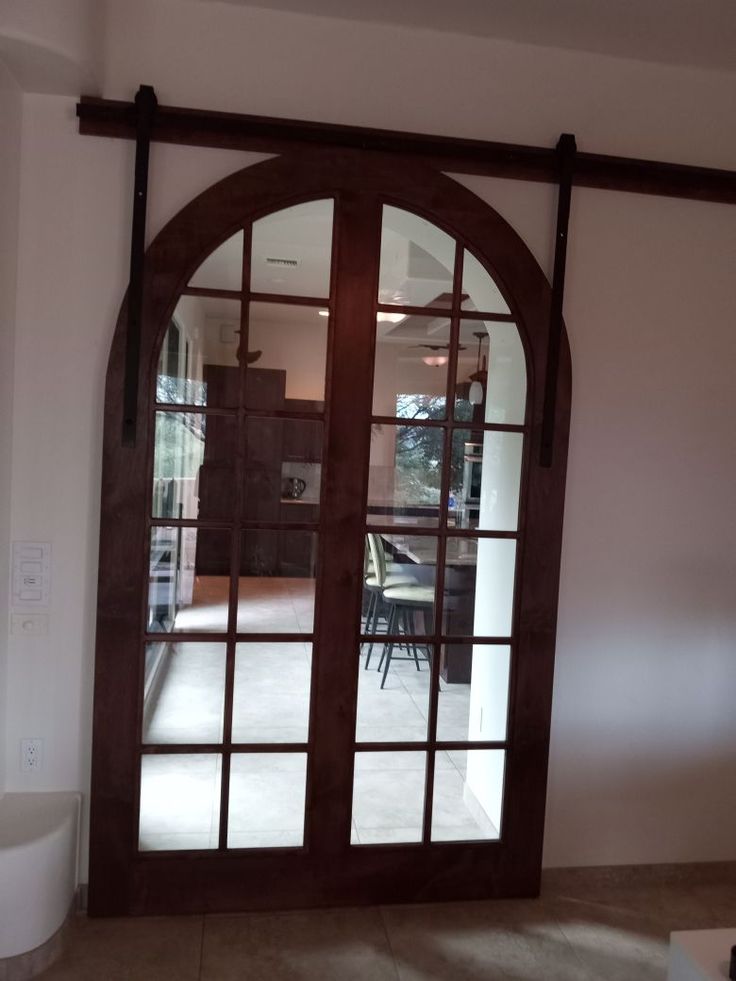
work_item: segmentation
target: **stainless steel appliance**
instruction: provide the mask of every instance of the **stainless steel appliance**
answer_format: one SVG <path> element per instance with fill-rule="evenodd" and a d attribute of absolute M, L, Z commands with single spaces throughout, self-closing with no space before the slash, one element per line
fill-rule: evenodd
<path fill-rule="evenodd" d="M 462 512 L 463 516 L 462 523 L 464 527 L 476 527 L 479 520 L 479 515 L 481 491 L 482 457 L 483 447 L 481 443 L 468 442 L 464 443 L 464 459 L 462 497 Z"/>

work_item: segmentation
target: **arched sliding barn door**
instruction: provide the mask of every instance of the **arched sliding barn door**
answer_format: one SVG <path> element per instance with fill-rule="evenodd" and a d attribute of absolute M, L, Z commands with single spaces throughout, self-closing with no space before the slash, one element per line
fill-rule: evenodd
<path fill-rule="evenodd" d="M 569 351 L 563 343 L 552 467 L 539 462 L 549 302 L 549 284 L 519 237 L 491 208 L 447 177 L 415 165 L 366 154 L 311 152 L 267 161 L 227 178 L 197 198 L 168 224 L 147 251 L 136 446 L 121 444 L 126 306 L 115 334 L 107 381 L 93 767 L 90 908 L 94 914 L 197 911 L 535 894 L 540 871 L 570 391 Z"/>

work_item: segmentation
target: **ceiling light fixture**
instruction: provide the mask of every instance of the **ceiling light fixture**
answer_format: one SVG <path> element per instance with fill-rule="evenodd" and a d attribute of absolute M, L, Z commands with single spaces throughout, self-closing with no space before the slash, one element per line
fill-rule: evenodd
<path fill-rule="evenodd" d="M 325 317 L 329 317 L 329 311 L 327 310 L 319 310 L 318 312 L 319 316 Z"/>
<path fill-rule="evenodd" d="M 448 356 L 438 355 L 428 355 L 422 357 L 422 361 L 429 366 L 434 367 L 439 367 L 448 363 Z"/>
<path fill-rule="evenodd" d="M 484 399 L 484 390 L 481 378 L 487 379 L 485 357 L 483 360 L 483 366 L 481 369 L 481 346 L 485 333 L 481 331 L 473 333 L 478 340 L 478 351 L 476 372 L 470 376 L 472 380 L 469 390 L 468 398 L 471 405 L 476 406 L 481 405 Z"/>

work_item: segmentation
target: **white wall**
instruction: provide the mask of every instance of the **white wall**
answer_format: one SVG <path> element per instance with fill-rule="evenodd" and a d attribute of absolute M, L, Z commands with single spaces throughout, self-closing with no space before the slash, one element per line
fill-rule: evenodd
<path fill-rule="evenodd" d="M 9 624 L 9 612 L 6 599 L 10 589 L 9 564 L 10 540 L 10 468 L 7 464 L 11 459 L 13 426 L 13 378 L 18 225 L 19 174 L 22 109 L 22 91 L 0 63 L 0 119 L 4 120 L 0 133 L 0 216 L 0 351 L 0 473 L 0 596 L 4 597 L 0 605 L 0 797 L 3 792 L 5 781 L 5 730 L 4 721 L 6 698 L 7 643 Z"/>
<path fill-rule="evenodd" d="M 575 191 L 566 313 L 573 351 L 574 391 L 545 860 L 548 865 L 736 858 L 730 801 L 736 794 L 734 687 L 736 530 L 732 517 L 736 388 L 733 384 L 736 248 L 734 209 L 631 195 Z M 130 99 L 140 82 L 155 84 L 161 102 L 552 145 L 561 130 L 575 131 L 582 149 L 736 167 L 736 136 L 732 124 L 736 75 L 688 71 L 396 28 L 373 28 L 214 4 L 134 0 L 112 6 L 107 46 L 105 96 Z M 6 787 L 88 789 L 102 401 L 106 356 L 127 273 L 133 147 L 126 143 L 77 136 L 72 100 L 36 96 L 25 98 L 16 348 L 11 537 L 53 541 L 54 573 L 50 635 L 35 641 L 10 639 Z M 197 192 L 256 156 L 158 146 L 153 150 L 149 224 L 151 235 Z M 555 196 L 551 188 L 508 181 L 464 179 L 510 220 L 549 271 Z M 47 740 L 46 768 L 31 784 L 18 774 L 16 746 L 30 726 Z"/>

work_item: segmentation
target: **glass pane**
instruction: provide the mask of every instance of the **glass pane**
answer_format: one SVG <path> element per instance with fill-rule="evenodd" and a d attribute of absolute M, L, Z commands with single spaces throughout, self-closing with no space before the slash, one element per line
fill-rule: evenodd
<path fill-rule="evenodd" d="M 232 740 L 237 743 L 282 742 L 306 742 L 308 738 L 312 645 L 305 643 L 238 643 L 236 647 Z"/>
<path fill-rule="evenodd" d="M 436 427 L 373 425 L 371 435 L 367 524 L 416 525 L 434 527 L 438 526 L 445 429 Z"/>
<path fill-rule="evenodd" d="M 329 199 L 308 202 L 270 214 L 254 222 L 252 234 L 251 291 L 255 292 L 296 296 L 329 297 L 333 215 L 333 201 Z"/>
<path fill-rule="evenodd" d="M 238 390 L 239 382 L 238 359 L 241 313 L 240 301 L 219 298 L 182 296 L 179 300 L 162 345 L 158 368 L 156 398 L 159 403 L 184 403 L 220 408 L 236 408 L 238 404 Z"/>
<path fill-rule="evenodd" d="M 143 756 L 141 762 L 141 780 L 139 846 L 140 850 L 213 849 L 218 847 L 221 779 L 221 756 L 214 754 L 163 754 Z"/>
<path fill-rule="evenodd" d="M 450 538 L 447 542 L 443 608 L 443 633 L 456 636 L 509 636 L 511 632 L 515 567 L 516 543 L 513 539 L 475 538 Z"/>
<path fill-rule="evenodd" d="M 442 646 L 441 661 L 442 682 L 438 698 L 437 739 L 441 741 L 500 741 L 506 738 L 510 649 L 508 645 L 448 644 Z"/>
<path fill-rule="evenodd" d="M 196 519 L 225 519 L 231 517 L 234 500 L 234 488 L 237 423 L 235 417 L 184 413 L 156 412 L 155 429 L 154 474 L 152 505 L 154 517 Z"/>
<path fill-rule="evenodd" d="M 385 313 L 378 313 L 373 400 L 373 415 L 397 417 L 407 419 L 432 419 L 443 420 L 446 416 L 447 368 L 449 358 L 450 320 L 443 317 L 430 317 Z M 387 322 L 387 318 L 394 318 L 396 322 Z"/>
<path fill-rule="evenodd" d="M 307 755 L 299 753 L 289 754 L 265 753 L 261 754 L 234 754 L 231 759 L 227 845 L 231 848 L 297 847 L 303 845 L 304 837 L 306 774 Z"/>
<path fill-rule="evenodd" d="M 421 842 L 425 791 L 426 752 L 397 752 L 396 751 L 355 753 L 351 843 L 364 845 L 384 843 Z"/>
<path fill-rule="evenodd" d="M 432 814 L 431 839 L 435 841 L 496 840 L 500 837 L 504 778 L 505 750 L 470 750 L 443 754 L 450 759 L 452 766 L 439 766 L 439 754 L 435 772 Z"/>
<path fill-rule="evenodd" d="M 230 290 L 241 291 L 242 285 L 243 232 L 239 231 L 223 243 L 210 254 L 199 267 L 190 280 L 188 285 L 192 287 L 222 290 Z"/>
<path fill-rule="evenodd" d="M 455 254 L 455 241 L 437 226 L 410 212 L 390 206 L 383 207 L 379 289 L 379 302 L 394 305 L 446 308 L 451 307 Z"/>
<path fill-rule="evenodd" d="M 317 535 L 309 532 L 283 530 L 279 531 L 245 531 L 242 536 L 238 607 L 238 631 L 242 633 L 311 633 L 313 628 L 317 541 Z"/>
<path fill-rule="evenodd" d="M 169 743 L 216 743 L 222 741 L 226 649 L 224 644 L 204 643 L 172 643 L 163 641 L 146 645 L 146 675 L 144 687 L 143 724 L 143 741 L 150 744 Z"/>
<path fill-rule="evenodd" d="M 204 457 L 206 430 L 206 418 L 201 414 L 160 412 L 155 414 L 155 432 L 152 513 L 154 517 L 179 518 L 196 518 L 198 513 L 198 487 L 200 470 Z"/>
<path fill-rule="evenodd" d="M 248 332 L 248 369 L 246 373 L 245 405 L 250 408 L 290 409 L 322 411 L 324 401 L 328 319 L 318 308 L 289 304 L 259 302 L 250 304 Z M 318 403 L 318 405 L 294 405 L 294 402 Z"/>
<path fill-rule="evenodd" d="M 189 528 L 157 527 L 152 529 L 149 574 L 148 632 L 190 631 L 223 632 L 227 631 L 231 536 L 229 532 Z"/>
<path fill-rule="evenodd" d="M 481 264 L 471 253 L 466 250 L 463 257 L 463 282 L 462 286 L 463 300 L 461 306 L 463 310 L 493 313 L 510 314 L 509 309 L 493 279 Z"/>
<path fill-rule="evenodd" d="M 380 604 L 376 629 L 387 630 L 391 635 L 426 636 L 434 631 L 437 541 L 435 537 L 398 534 L 377 534 L 368 536 L 372 562 L 369 566 L 366 586 L 380 592 Z M 396 643 L 390 642 L 386 646 L 382 666 L 382 686 L 388 685 L 389 673 L 401 668 L 400 659 L 407 651 Z M 419 648 L 417 658 L 421 662 L 429 657 L 427 650 Z M 411 655 L 413 670 L 417 669 L 412 647 Z"/>
<path fill-rule="evenodd" d="M 358 660 L 358 693 L 356 735 L 356 742 L 382 742 L 421 741 L 427 739 L 427 722 L 429 709 L 431 646 L 409 644 L 395 649 L 391 673 L 384 687 L 380 687 L 386 655 L 385 646 L 379 633 L 387 627 L 378 590 L 371 590 L 368 595 L 376 605 L 368 625 L 368 632 L 372 633 L 371 622 L 376 626 L 375 642 L 362 645 L 361 655 Z"/>
<path fill-rule="evenodd" d="M 448 522 L 459 527 L 498 531 L 512 531 L 517 530 L 523 442 L 523 434 L 488 431 L 454 430 L 452 438 L 452 499 L 455 503 L 454 513 L 448 513 Z"/>
<path fill-rule="evenodd" d="M 478 425 L 483 423 L 524 425 L 526 409 L 526 364 L 523 346 L 516 324 L 462 320 L 460 326 L 460 343 L 464 350 L 459 351 L 455 408 L 455 418 Z"/>
<path fill-rule="evenodd" d="M 243 519 L 250 520 L 309 523 L 318 521 L 321 479 L 321 454 L 323 435 L 323 422 L 313 421 L 249 417 L 245 424 Z"/>

